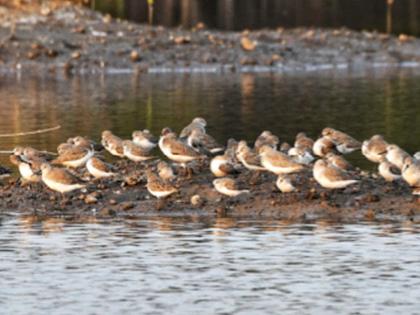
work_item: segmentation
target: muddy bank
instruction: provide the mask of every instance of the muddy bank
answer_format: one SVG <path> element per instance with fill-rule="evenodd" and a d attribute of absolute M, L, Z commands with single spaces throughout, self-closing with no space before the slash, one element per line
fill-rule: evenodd
<path fill-rule="evenodd" d="M 267 30 L 247 32 L 222 32 L 209 30 L 203 25 L 199 25 L 191 30 L 154 27 L 116 20 L 85 8 L 69 5 L 56 5 L 51 8 L 45 7 L 23 12 L 0 6 L 0 70 L 4 72 L 14 71 L 94 73 L 99 72 L 172 72 L 275 71 L 356 68 L 384 66 L 420 66 L 420 40 L 403 35 L 397 37 L 384 34 L 368 32 L 358 32 L 342 29 L 331 30 L 306 28 Z"/>
<path fill-rule="evenodd" d="M 365 220 L 388 221 L 407 221 L 420 222 L 420 198 L 413 196 L 409 187 L 403 182 L 387 183 L 373 174 L 359 176 L 360 184 L 343 190 L 329 191 L 322 188 L 313 180 L 310 172 L 295 175 L 294 180 L 299 188 L 298 192 L 283 194 L 278 191 L 275 185 L 275 175 L 264 173 L 257 177 L 249 172 L 244 172 L 237 176 L 236 180 L 241 187 L 250 189 L 252 193 L 234 198 L 227 198 L 217 193 L 213 188 L 211 182 L 214 178 L 207 170 L 207 165 L 196 166 L 194 176 L 190 179 L 180 176 L 176 182 L 179 192 L 162 201 L 150 196 L 145 187 L 146 182 L 143 167 L 127 161 L 118 161 L 116 164 L 121 175 L 119 179 L 109 179 L 97 181 L 91 181 L 86 190 L 68 194 L 64 199 L 58 194 L 49 190 L 42 183 L 23 186 L 15 177 L 5 182 L 0 188 L 0 213 L 6 214 L 12 212 L 43 216 L 63 216 L 73 218 L 82 218 L 87 217 L 106 218 L 156 216 L 235 217 L 245 217 L 279 219 L 295 222 L 304 222 L 318 220 L 328 220 L 336 222 L 355 222 Z M 82 169 L 77 175 L 83 177 L 87 175 Z M 196 196 L 193 203 L 192 196 Z"/>

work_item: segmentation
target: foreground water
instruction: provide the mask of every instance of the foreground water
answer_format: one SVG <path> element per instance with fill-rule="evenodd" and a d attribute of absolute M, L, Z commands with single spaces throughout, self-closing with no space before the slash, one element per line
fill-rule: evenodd
<path fill-rule="evenodd" d="M 2 314 L 44 314 L 48 313 L 73 314 L 198 314 L 418 314 L 420 307 L 420 278 L 419 273 L 420 225 L 331 225 L 327 223 L 289 225 L 285 222 L 271 221 L 234 221 L 230 219 L 197 222 L 192 219 L 174 219 L 162 218 L 116 222 L 67 222 L 61 219 L 40 220 L 33 217 L 12 217 L 3 218 L 0 227 L 0 305 Z"/>

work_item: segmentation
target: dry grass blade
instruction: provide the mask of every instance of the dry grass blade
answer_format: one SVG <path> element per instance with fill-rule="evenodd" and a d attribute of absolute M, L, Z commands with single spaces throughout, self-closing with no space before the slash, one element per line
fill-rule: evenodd
<path fill-rule="evenodd" d="M 57 130 L 61 128 L 61 125 L 57 125 L 57 126 L 49 128 L 36 130 L 32 131 L 15 133 L 4 134 L 0 134 L 0 138 L 11 137 L 20 136 L 24 136 L 38 134 L 44 133 Z"/>

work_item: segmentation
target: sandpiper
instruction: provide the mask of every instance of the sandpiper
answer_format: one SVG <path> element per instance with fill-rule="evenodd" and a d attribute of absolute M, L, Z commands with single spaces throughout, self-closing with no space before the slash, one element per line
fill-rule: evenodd
<path fill-rule="evenodd" d="M 132 134 L 132 138 L 134 143 L 139 146 L 144 150 L 146 151 L 150 151 L 156 147 L 158 143 L 158 139 L 154 136 L 151 133 L 148 129 L 144 129 L 143 131 L 134 131 Z"/>
<path fill-rule="evenodd" d="M 179 163 L 184 167 L 186 167 L 186 163 L 199 159 L 204 157 L 198 153 L 192 148 L 183 142 L 177 139 L 177 135 L 168 128 L 163 128 L 161 136 L 159 140 L 159 147 L 165 156 L 177 163 Z"/>
<path fill-rule="evenodd" d="M 294 144 L 295 149 L 296 148 L 300 148 L 305 150 L 311 153 L 314 144 L 314 140 L 310 138 L 303 132 L 299 132 L 296 136 Z"/>
<path fill-rule="evenodd" d="M 113 170 L 113 166 L 109 164 L 104 162 L 98 158 L 93 156 L 87 161 L 86 166 L 87 169 L 90 174 L 96 178 L 105 178 L 115 176 L 116 174 Z"/>
<path fill-rule="evenodd" d="M 137 162 L 141 162 L 155 158 L 155 157 L 150 155 L 150 151 L 145 150 L 141 148 L 138 144 L 137 146 L 133 141 L 127 140 L 122 141 L 124 156 L 131 160 L 132 161 Z"/>
<path fill-rule="evenodd" d="M 401 178 L 401 173 L 400 169 L 391 163 L 386 160 L 384 160 L 379 164 L 378 169 L 379 174 L 386 180 L 386 181 L 391 182 L 395 181 Z"/>
<path fill-rule="evenodd" d="M 124 152 L 122 143 L 122 139 L 114 135 L 111 131 L 107 130 L 106 130 L 102 132 L 102 139 L 101 143 L 108 152 L 113 155 L 119 157 L 124 157 Z"/>
<path fill-rule="evenodd" d="M 401 171 L 404 165 L 404 161 L 407 157 L 411 156 L 405 151 L 396 145 L 395 144 L 391 144 L 386 147 L 386 159 L 397 167 L 398 167 Z"/>
<path fill-rule="evenodd" d="M 88 137 L 77 136 L 67 140 L 68 142 L 69 143 L 75 145 L 73 146 L 82 147 L 88 149 L 94 150 L 95 151 L 99 151 L 103 149 L 103 146 L 90 139 L 86 138 Z"/>
<path fill-rule="evenodd" d="M 414 188 L 414 194 L 419 194 L 420 192 L 420 162 L 411 157 L 407 157 L 404 161 L 404 165 L 402 171 L 402 176 L 405 181 L 412 187 Z"/>
<path fill-rule="evenodd" d="M 76 168 L 84 166 L 89 159 L 94 155 L 94 153 L 93 149 L 87 149 L 83 147 L 78 147 L 76 146 L 72 148 L 65 151 L 61 154 L 55 159 L 50 163 L 55 164 L 59 164 L 63 165 L 67 167 Z"/>
<path fill-rule="evenodd" d="M 180 134 L 180 138 L 183 139 L 188 137 L 192 131 L 193 129 L 197 128 L 201 129 L 205 134 L 206 130 L 207 123 L 205 119 L 200 117 L 197 117 L 193 119 L 191 123 L 184 128 L 183 129 Z"/>
<path fill-rule="evenodd" d="M 41 165 L 42 176 L 42 180 L 46 186 L 53 190 L 61 193 L 62 194 L 75 190 L 84 188 L 85 184 L 81 180 L 70 173 L 66 169 L 54 167 L 46 163 Z"/>
<path fill-rule="evenodd" d="M 40 164 L 37 170 L 34 169 L 30 162 L 25 161 L 18 155 L 13 155 L 15 154 L 11 155 L 10 156 L 10 162 L 18 167 L 19 172 L 24 181 L 29 182 L 38 182 L 41 180 L 41 176 L 37 174 L 36 173 L 40 171 Z"/>
<path fill-rule="evenodd" d="M 301 164 L 309 165 L 315 158 L 314 157 L 311 153 L 311 151 L 304 147 L 301 146 L 290 148 L 287 154 L 291 157 L 293 158 L 293 160 Z"/>
<path fill-rule="evenodd" d="M 279 175 L 276 181 L 276 185 L 279 190 L 283 193 L 287 193 L 292 192 L 296 190 L 296 188 L 293 184 L 291 180 L 288 176 L 283 175 Z"/>
<path fill-rule="evenodd" d="M 31 161 L 35 160 L 42 161 L 50 160 L 52 159 L 52 155 L 48 153 L 41 151 L 38 150 L 31 147 L 21 147 L 19 146 L 14 148 L 13 152 L 15 155 L 19 155 L 24 161 Z"/>
<path fill-rule="evenodd" d="M 322 137 L 318 139 L 317 139 L 314 143 L 312 150 L 314 154 L 320 157 L 322 157 L 326 156 L 326 154 L 330 152 L 334 152 L 335 148 L 335 146 L 333 142 L 327 138 L 326 137 Z"/>
<path fill-rule="evenodd" d="M 379 163 L 383 161 L 385 158 L 386 153 L 386 149 L 388 144 L 384 139 L 382 135 L 374 135 L 368 140 L 363 141 L 361 149 L 362 150 L 362 154 L 369 160 L 375 163 Z"/>
<path fill-rule="evenodd" d="M 169 181 L 171 181 L 175 179 L 175 175 L 173 169 L 167 162 L 163 161 L 159 161 L 159 162 L 157 165 L 157 170 L 159 177 L 160 177 L 164 180 Z"/>
<path fill-rule="evenodd" d="M 199 152 L 203 151 L 206 153 L 215 154 L 220 152 L 224 150 L 224 147 L 218 143 L 217 142 L 213 137 L 204 132 L 203 131 L 202 129 L 198 128 L 194 128 L 191 132 L 187 139 L 187 142 L 189 146 L 195 149 Z"/>
<path fill-rule="evenodd" d="M 213 185 L 218 192 L 224 195 L 231 197 L 235 197 L 241 194 L 248 193 L 251 191 L 247 190 L 239 190 L 234 180 L 230 178 L 226 177 L 222 178 L 220 178 L 213 180 Z"/>
<path fill-rule="evenodd" d="M 229 174 L 233 174 L 238 173 L 238 170 L 230 158 L 227 154 L 223 154 L 225 155 L 219 155 L 213 158 L 210 163 L 210 169 L 214 176 L 219 177 L 223 177 L 228 175 Z"/>
<path fill-rule="evenodd" d="M 287 142 L 284 142 L 280 145 L 279 150 L 279 151 L 283 153 L 288 154 L 289 150 L 293 147 Z"/>
<path fill-rule="evenodd" d="M 238 145 L 236 151 L 236 156 L 239 161 L 243 164 L 243 166 L 249 170 L 258 171 L 264 171 L 265 169 L 261 164 L 261 160 L 259 154 L 254 151 L 248 147 L 247 142 L 243 140 L 238 143 Z"/>
<path fill-rule="evenodd" d="M 224 155 L 226 155 L 235 166 L 235 167 L 239 168 L 240 165 L 242 165 L 238 159 L 236 155 L 236 151 L 238 146 L 238 142 L 234 139 L 233 138 L 229 138 L 227 142 L 226 149 L 224 153 Z"/>
<path fill-rule="evenodd" d="M 347 171 L 351 170 L 354 168 L 353 167 L 343 156 L 335 154 L 336 153 L 330 152 L 325 156 L 326 161 L 330 164 L 337 168 Z"/>
<path fill-rule="evenodd" d="M 177 190 L 172 184 L 171 184 L 158 176 L 151 170 L 147 170 L 146 175 L 147 173 L 147 183 L 146 187 L 150 194 L 157 198 L 164 198 L 178 191 Z"/>
<path fill-rule="evenodd" d="M 361 143 L 352 137 L 345 133 L 334 129 L 332 128 L 324 128 L 322 132 L 322 136 L 325 137 L 330 140 L 335 144 L 336 148 L 340 153 L 345 154 L 350 153 L 361 148 Z"/>
<path fill-rule="evenodd" d="M 277 149 L 277 147 L 279 143 L 279 138 L 275 135 L 270 132 L 271 131 L 265 130 L 258 136 L 254 144 L 254 148 L 255 148 L 257 152 L 261 146 L 262 147 L 264 145 L 268 145 L 274 149 Z"/>
<path fill-rule="evenodd" d="M 57 146 L 57 151 L 58 155 L 64 154 L 67 151 L 72 150 L 75 146 L 76 145 L 66 142 L 64 143 L 62 143 Z"/>
<path fill-rule="evenodd" d="M 358 182 L 357 180 L 350 179 L 349 175 L 344 171 L 334 166 L 330 165 L 325 161 L 320 159 L 315 162 L 313 169 L 313 175 L 315 179 L 322 187 L 330 189 L 339 189 L 347 187 L 349 185 L 354 184 Z"/>
<path fill-rule="evenodd" d="M 295 162 L 292 158 L 285 154 L 272 148 L 266 145 L 261 147 L 259 152 L 261 159 L 261 163 L 263 167 L 277 175 L 283 174 L 287 174 L 301 171 L 305 168 L 302 164 Z"/>

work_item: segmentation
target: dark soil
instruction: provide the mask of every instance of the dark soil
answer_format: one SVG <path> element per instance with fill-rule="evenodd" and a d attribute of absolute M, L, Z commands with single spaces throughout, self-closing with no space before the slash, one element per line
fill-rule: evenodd
<path fill-rule="evenodd" d="M 398 37 L 372 32 L 357 32 L 346 29 L 311 29 L 305 28 L 234 32 L 226 32 L 207 30 L 202 24 L 191 30 L 148 26 L 117 20 L 82 7 L 70 5 L 56 5 L 52 8 L 34 9 L 30 12 L 23 12 L 0 6 L 0 70 L 5 71 L 20 71 L 29 70 L 37 72 L 48 71 L 52 72 L 59 71 L 81 73 L 109 72 L 222 71 L 277 71 L 346 68 L 360 67 L 420 65 L 420 40 L 403 35 Z"/>

